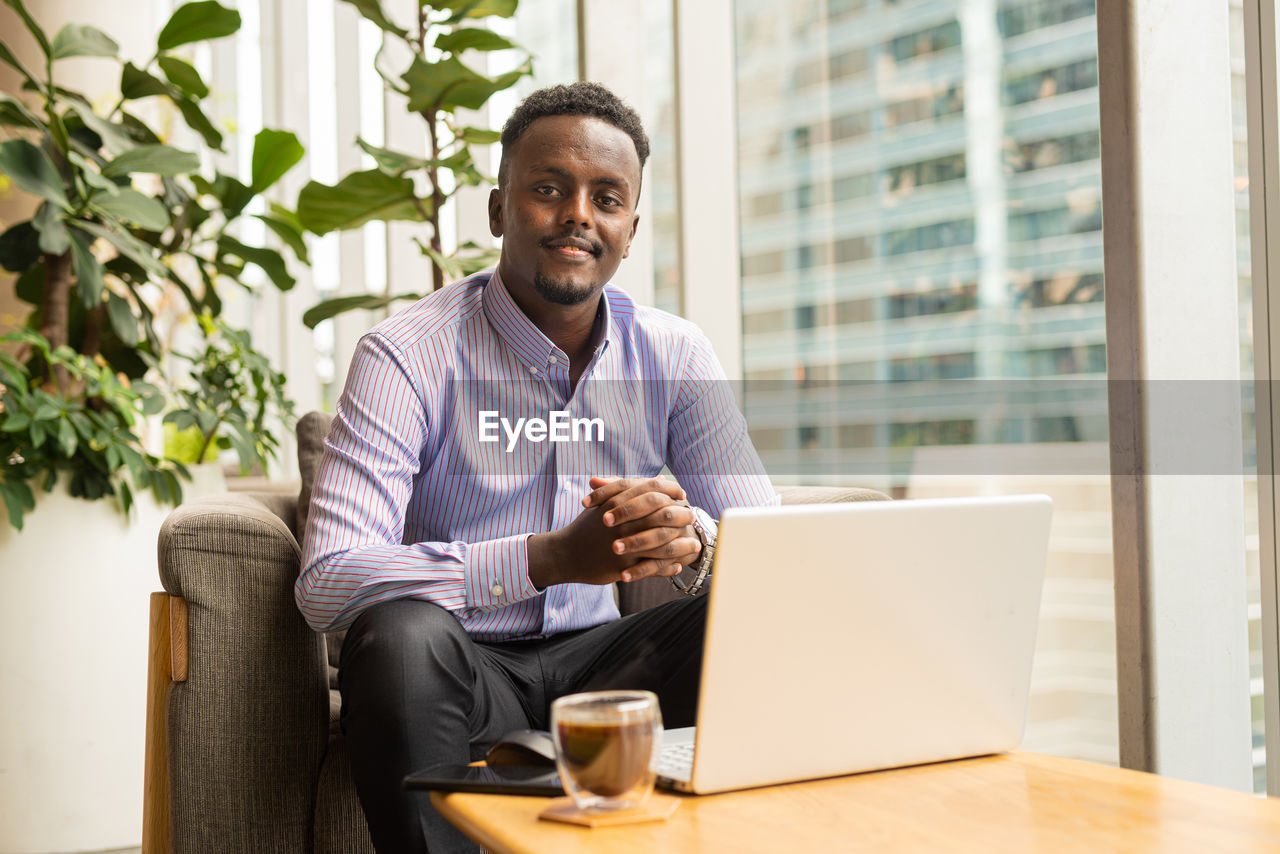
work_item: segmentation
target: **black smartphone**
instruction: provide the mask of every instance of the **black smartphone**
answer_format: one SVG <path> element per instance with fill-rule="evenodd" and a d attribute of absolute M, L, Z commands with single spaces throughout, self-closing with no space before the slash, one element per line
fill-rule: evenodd
<path fill-rule="evenodd" d="M 483 766 L 459 765 L 435 765 L 410 774 L 404 780 L 404 788 L 431 790 L 538 796 L 560 796 L 565 794 L 555 767 L 511 765 Z"/>

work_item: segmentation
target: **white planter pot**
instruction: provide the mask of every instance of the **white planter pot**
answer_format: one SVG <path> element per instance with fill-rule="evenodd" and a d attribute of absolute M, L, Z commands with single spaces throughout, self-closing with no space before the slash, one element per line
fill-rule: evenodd
<path fill-rule="evenodd" d="M 98 850 L 140 845 L 141 832 L 149 594 L 160 589 L 156 562 L 157 533 L 171 506 L 158 506 L 148 493 L 141 494 L 128 520 L 115 502 L 72 499 L 61 484 L 50 494 L 38 493 L 36 510 L 26 516 L 24 531 L 16 532 L 4 521 L 0 535 L 0 854 L 36 854 Z M 192 470 L 197 482 L 183 485 L 188 498 L 225 489 L 217 466 L 202 466 Z"/>

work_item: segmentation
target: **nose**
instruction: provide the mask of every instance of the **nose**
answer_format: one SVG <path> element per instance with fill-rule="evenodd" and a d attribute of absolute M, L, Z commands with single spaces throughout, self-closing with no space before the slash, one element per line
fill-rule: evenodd
<path fill-rule="evenodd" d="M 563 223 L 586 228 L 590 226 L 593 213 L 593 208 L 587 187 L 577 191 L 566 194 L 561 214 Z"/>

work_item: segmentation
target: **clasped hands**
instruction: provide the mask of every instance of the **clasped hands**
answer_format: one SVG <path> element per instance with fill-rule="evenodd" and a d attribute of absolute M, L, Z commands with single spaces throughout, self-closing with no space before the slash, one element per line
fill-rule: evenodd
<path fill-rule="evenodd" d="M 530 579 L 539 590 L 554 584 L 573 582 L 596 584 L 631 581 L 652 576 L 671 577 L 700 555 L 702 544 L 692 526 L 695 516 L 685 500 L 685 492 L 673 481 L 662 478 L 638 479 L 591 477 L 592 492 L 583 499 L 584 510 L 568 526 L 548 533 L 531 535 L 527 543 Z"/>

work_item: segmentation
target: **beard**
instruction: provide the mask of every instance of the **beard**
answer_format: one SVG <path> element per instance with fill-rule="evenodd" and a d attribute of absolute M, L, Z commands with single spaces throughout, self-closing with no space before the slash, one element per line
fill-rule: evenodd
<path fill-rule="evenodd" d="M 540 271 L 535 273 L 533 284 L 537 293 L 549 302 L 561 305 L 570 306 L 579 304 L 590 298 L 595 291 L 595 287 L 589 284 L 585 285 L 578 285 L 566 280 L 553 278 Z"/>

